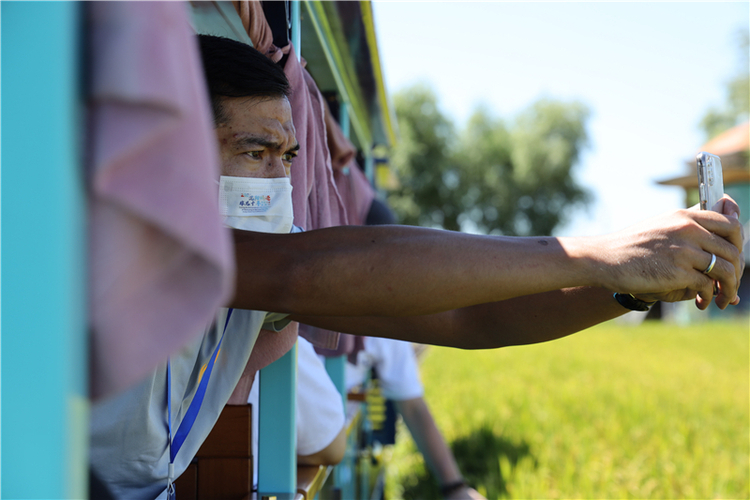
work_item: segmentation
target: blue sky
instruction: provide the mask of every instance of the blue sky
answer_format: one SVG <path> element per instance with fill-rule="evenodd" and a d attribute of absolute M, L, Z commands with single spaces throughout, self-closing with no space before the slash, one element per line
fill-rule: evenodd
<path fill-rule="evenodd" d="M 616 3 L 392 2 L 376 1 L 373 6 L 382 66 L 390 94 L 416 82 L 428 82 L 437 93 L 442 111 L 460 127 L 480 104 L 498 117 L 509 119 L 541 97 L 583 101 L 591 110 L 588 126 L 590 145 L 576 171 L 579 181 L 592 190 L 595 200 L 588 210 L 577 211 L 571 222 L 557 232 L 562 235 L 591 235 L 615 231 L 655 214 L 682 207 L 682 189 L 655 185 L 655 181 L 686 173 L 685 161 L 692 159 L 705 140 L 698 124 L 709 107 L 724 104 L 725 82 L 735 75 L 739 64 L 737 30 L 750 24 L 750 3 Z"/>

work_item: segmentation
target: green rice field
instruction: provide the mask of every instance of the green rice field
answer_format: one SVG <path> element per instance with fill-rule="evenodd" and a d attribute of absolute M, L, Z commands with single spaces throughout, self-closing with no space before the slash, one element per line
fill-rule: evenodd
<path fill-rule="evenodd" d="M 427 400 L 469 483 L 490 499 L 503 498 L 677 499 L 750 498 L 750 347 L 750 319 L 728 322 L 705 322 L 688 326 L 649 322 L 636 326 L 609 323 L 552 343 L 487 351 L 469 351 L 432 347 L 423 355 L 421 369 Z M 431 479 L 403 424 L 399 424 L 398 444 L 388 452 L 387 496 L 390 500 L 441 498 L 435 482 Z"/>

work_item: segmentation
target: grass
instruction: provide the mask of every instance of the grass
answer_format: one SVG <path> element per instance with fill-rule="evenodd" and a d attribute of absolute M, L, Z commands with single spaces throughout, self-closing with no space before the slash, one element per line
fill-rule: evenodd
<path fill-rule="evenodd" d="M 609 323 L 552 343 L 487 351 L 465 351 L 443 348 L 429 348 L 421 368 L 428 402 L 468 481 L 489 499 L 500 498 L 677 498 L 750 498 L 750 387 L 749 348 L 750 324 L 747 319 L 737 322 L 710 322 L 686 327 L 650 322 L 637 327 Z M 391 451 L 388 480 L 388 499 L 439 499 L 439 494 L 405 428 L 401 425 L 398 444 Z"/>

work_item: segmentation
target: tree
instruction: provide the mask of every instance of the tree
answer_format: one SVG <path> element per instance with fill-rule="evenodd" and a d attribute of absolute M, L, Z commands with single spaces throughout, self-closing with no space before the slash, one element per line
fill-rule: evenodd
<path fill-rule="evenodd" d="M 458 206 L 455 201 L 457 187 L 453 181 L 455 174 L 451 165 L 451 156 L 456 138 L 453 124 L 439 112 L 436 96 L 427 86 L 420 85 L 394 95 L 394 104 L 398 120 L 400 140 L 392 155 L 392 163 L 401 182 L 400 188 L 392 192 L 387 200 L 403 224 L 458 229 Z"/>
<path fill-rule="evenodd" d="M 571 174 L 587 141 L 585 122 L 589 112 L 580 104 L 545 100 L 535 103 L 517 117 L 509 126 L 481 110 L 477 110 L 457 139 L 449 122 L 439 111 L 435 95 L 422 85 L 398 93 L 394 100 L 402 139 L 395 149 L 392 162 L 402 183 L 401 188 L 389 194 L 389 202 L 404 223 L 496 234 L 517 235 L 550 234 L 565 218 L 569 208 L 587 203 L 589 197 L 586 191 L 575 182 Z"/>
<path fill-rule="evenodd" d="M 713 137 L 740 123 L 750 119 L 750 31 L 746 28 L 739 31 L 737 36 L 739 41 L 739 72 L 727 82 L 727 90 L 726 101 L 721 108 L 713 108 L 708 111 L 702 120 L 700 126 L 706 133 L 708 140 Z"/>

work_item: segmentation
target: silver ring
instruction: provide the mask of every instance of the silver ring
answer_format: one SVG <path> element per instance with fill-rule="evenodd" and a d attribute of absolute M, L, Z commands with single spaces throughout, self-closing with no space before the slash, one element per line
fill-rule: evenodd
<path fill-rule="evenodd" d="M 711 261 L 707 268 L 703 271 L 703 274 L 707 274 L 706 275 L 710 273 L 714 267 L 717 259 L 715 254 L 711 254 Z"/>

